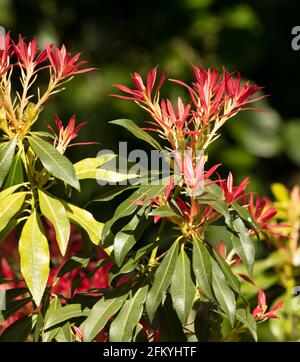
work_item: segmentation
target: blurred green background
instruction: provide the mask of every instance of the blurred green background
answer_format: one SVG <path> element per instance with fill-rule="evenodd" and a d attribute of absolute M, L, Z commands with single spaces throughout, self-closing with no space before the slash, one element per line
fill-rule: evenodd
<path fill-rule="evenodd" d="M 299 23 L 299 1 L 261 0 L 247 1 L 229 0 L 225 1 L 209 0 L 121 1 L 99 1 L 51 0 L 35 1 L 0 0 L 0 24 L 11 31 L 14 40 L 19 33 L 30 39 L 36 35 L 42 47 L 46 42 L 65 43 L 70 51 L 83 53 L 83 58 L 99 70 L 78 77 L 68 84 L 66 91 L 52 98 L 40 119 L 48 122 L 52 121 L 56 112 L 65 123 L 74 112 L 80 121 L 89 121 L 88 125 L 80 135 L 80 141 L 99 141 L 100 145 L 69 150 L 77 161 L 81 156 L 94 156 L 102 147 L 118 151 L 118 140 L 129 140 L 129 148 L 147 148 L 146 144 L 137 142 L 130 134 L 116 126 L 107 124 L 111 119 L 130 118 L 142 125 L 147 116 L 132 103 L 107 96 L 113 91 L 112 83 L 122 83 L 130 85 L 130 72 L 138 71 L 144 74 L 152 67 L 159 64 L 161 70 L 166 69 L 169 76 L 188 81 L 192 79 L 191 63 L 207 67 L 224 66 L 231 70 L 238 70 L 244 79 L 250 79 L 259 85 L 265 87 L 265 93 L 270 95 L 266 101 L 260 102 L 259 106 L 266 109 L 267 113 L 244 112 L 225 126 L 222 136 L 211 149 L 210 162 L 222 162 L 224 176 L 230 168 L 239 180 L 249 175 L 252 180 L 252 188 L 264 194 L 269 194 L 269 185 L 275 181 L 281 181 L 290 186 L 299 182 L 300 148 L 300 108 L 299 103 L 300 53 L 291 49 L 291 29 Z M 175 84 L 171 89 L 168 84 L 161 94 L 172 98 L 186 94 Z M 85 197 L 99 186 L 94 183 L 87 183 Z"/>

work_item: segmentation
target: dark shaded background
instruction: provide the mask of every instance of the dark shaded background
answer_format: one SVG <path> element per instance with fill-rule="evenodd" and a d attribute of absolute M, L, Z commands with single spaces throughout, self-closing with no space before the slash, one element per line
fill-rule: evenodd
<path fill-rule="evenodd" d="M 56 112 L 65 122 L 75 112 L 80 120 L 86 120 L 90 123 L 81 133 L 80 140 L 93 140 L 101 142 L 100 146 L 91 146 L 70 151 L 76 160 L 83 156 L 94 156 L 102 147 L 117 150 L 118 140 L 128 140 L 131 148 L 141 147 L 146 148 L 147 144 L 139 143 L 128 133 L 115 126 L 107 124 L 110 120 L 129 117 L 141 125 L 146 116 L 132 104 L 121 100 L 108 97 L 114 83 L 130 84 L 129 72 L 138 71 L 144 74 L 155 65 L 160 64 L 160 68 L 168 71 L 169 76 L 188 81 L 192 76 L 191 63 L 208 67 L 225 66 L 230 70 L 238 70 L 245 79 L 250 79 L 265 88 L 265 92 L 271 96 L 259 104 L 267 113 L 244 112 L 225 127 L 223 136 L 211 149 L 210 163 L 222 161 L 225 170 L 231 169 L 239 180 L 248 175 L 252 178 L 252 188 L 268 195 L 270 183 L 280 180 L 290 186 L 299 182 L 300 148 L 300 103 L 299 99 L 300 53 L 291 49 L 291 29 L 300 23 L 299 1 L 261 0 L 247 1 L 229 0 L 225 1 L 209 0 L 123 1 L 96 1 L 52 0 L 34 1 L 0 0 L 0 23 L 16 38 L 19 32 L 29 39 L 36 35 L 41 46 L 48 40 L 58 44 L 65 43 L 67 48 L 75 52 L 81 51 L 91 66 L 96 66 L 100 70 L 78 77 L 69 84 L 65 92 L 53 98 L 41 116 L 41 120 L 52 121 Z M 163 95 L 172 98 L 183 94 L 178 86 L 166 86 Z M 86 183 L 83 199 L 99 187 L 94 183 Z"/>

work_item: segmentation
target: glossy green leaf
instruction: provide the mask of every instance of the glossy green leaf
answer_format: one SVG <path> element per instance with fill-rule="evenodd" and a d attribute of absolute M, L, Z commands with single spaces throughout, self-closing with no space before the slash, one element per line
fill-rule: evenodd
<path fill-rule="evenodd" d="M 251 313 L 250 314 L 249 310 L 242 309 L 238 309 L 236 312 L 236 319 L 246 326 L 252 335 L 255 341 L 257 341 L 257 325 L 255 320 Z"/>
<path fill-rule="evenodd" d="M 58 332 L 59 330 L 59 326 L 53 328 L 51 328 L 46 331 L 45 330 L 43 327 L 42 334 L 42 342 L 48 342 L 52 341 Z M 50 304 L 47 310 L 44 320 L 48 318 L 48 317 L 53 311 L 62 307 L 58 296 L 56 295 L 55 295 L 50 303 Z"/>
<path fill-rule="evenodd" d="M 148 286 L 140 287 L 130 299 L 125 302 L 117 316 L 111 324 L 109 334 L 109 338 L 110 342 L 128 342 L 132 341 L 134 329 L 140 321 L 142 314 L 143 308 L 143 304 L 147 296 Z"/>
<path fill-rule="evenodd" d="M 181 217 L 180 215 L 175 212 L 169 207 L 165 205 L 164 205 L 157 208 L 156 208 L 147 215 L 152 216 L 169 217 Z"/>
<path fill-rule="evenodd" d="M 236 302 L 235 297 L 233 292 L 229 286 L 227 281 L 221 269 L 213 259 L 212 264 L 213 265 L 212 282 L 213 290 L 217 300 L 221 306 L 228 318 L 232 326 L 233 326 L 235 318 L 236 306 Z"/>
<path fill-rule="evenodd" d="M 129 250 L 135 245 L 136 241 L 141 235 L 147 226 L 147 222 L 141 222 L 143 212 L 137 212 L 133 217 L 128 224 L 127 224 L 115 235 L 114 242 L 114 257 L 116 262 L 118 266 L 122 266 L 121 265 L 124 259 Z"/>
<path fill-rule="evenodd" d="M 228 264 L 220 254 L 215 250 L 213 250 L 214 256 L 219 265 L 223 272 L 228 282 L 231 287 L 235 292 L 240 293 L 240 283 L 237 277 L 233 273 L 230 266 Z"/>
<path fill-rule="evenodd" d="M 62 327 L 59 327 L 58 332 L 55 337 L 55 340 L 58 342 L 74 342 L 75 340 L 74 336 L 72 333 L 71 326 L 70 322 L 66 322 Z"/>
<path fill-rule="evenodd" d="M 35 135 L 31 135 L 33 136 L 28 136 L 29 143 L 35 153 L 41 161 L 46 170 L 52 175 L 57 178 L 74 187 L 75 189 L 80 190 L 79 180 L 77 180 L 75 170 L 71 162 L 64 155 L 60 154 L 54 146 Z"/>
<path fill-rule="evenodd" d="M 96 179 L 97 177 L 98 167 L 99 167 L 107 163 L 116 157 L 118 155 L 112 154 L 106 154 L 100 156 L 96 158 L 87 158 L 80 161 L 75 164 L 74 163 L 74 167 L 78 180 L 87 179 Z"/>
<path fill-rule="evenodd" d="M 83 333 L 83 339 L 85 342 L 89 342 L 93 340 L 97 335 L 104 327 L 108 321 L 122 306 L 127 298 L 128 294 L 127 293 L 118 297 L 110 299 L 101 298 L 93 307 L 91 311 L 86 320 L 82 323 L 80 327 Z"/>
<path fill-rule="evenodd" d="M 7 225 L 12 217 L 20 210 L 24 202 L 26 194 L 25 192 L 19 192 L 12 194 L 2 199 L 0 199 L 0 231 L 4 229 Z"/>
<path fill-rule="evenodd" d="M 14 185 L 22 184 L 24 180 L 23 175 L 21 155 L 21 154 L 19 151 L 14 157 L 9 170 L 4 186 L 4 188 L 8 188 Z"/>
<path fill-rule="evenodd" d="M 183 326 L 185 326 L 187 322 L 189 315 L 193 305 L 196 292 L 196 288 L 192 278 L 191 271 L 191 265 L 190 260 L 185 251 L 183 247 L 178 257 L 174 273 L 172 278 L 170 290 L 173 302 L 174 308 L 177 313 L 180 320 Z"/>
<path fill-rule="evenodd" d="M 65 254 L 70 236 L 70 223 L 65 210 L 63 203 L 59 200 L 53 197 L 47 193 L 40 190 L 38 192 L 39 196 L 39 200 L 40 208 L 42 213 L 52 224 L 55 230 L 56 238 L 58 245 L 62 255 L 66 255 Z"/>
<path fill-rule="evenodd" d="M 106 192 L 100 194 L 89 202 L 88 204 L 90 204 L 92 202 L 102 202 L 109 201 L 113 199 L 121 194 L 126 191 L 132 189 L 138 188 L 140 186 L 133 186 L 135 185 L 127 186 L 123 186 L 119 185 L 114 187 L 110 190 Z"/>
<path fill-rule="evenodd" d="M 152 287 L 149 292 L 147 298 L 146 303 L 146 307 L 147 313 L 151 323 L 158 307 L 161 303 L 166 290 L 169 286 L 171 282 L 175 268 L 178 256 L 178 247 L 179 242 L 175 241 L 172 246 L 164 257 L 162 261 L 159 265 L 155 273 L 153 282 Z"/>
<path fill-rule="evenodd" d="M 8 302 L 6 306 L 6 309 L 2 311 L 0 311 L 0 323 L 1 323 L 6 320 L 6 319 L 12 315 L 17 311 L 21 309 L 27 304 L 32 301 L 32 297 L 28 297 L 26 298 L 13 300 Z"/>
<path fill-rule="evenodd" d="M 151 136 L 146 132 L 140 128 L 132 121 L 128 119 L 119 119 L 117 120 L 111 121 L 110 123 L 118 125 L 123 127 L 130 131 L 136 137 L 148 143 L 156 149 L 160 150 L 162 149 L 159 143 Z"/>
<path fill-rule="evenodd" d="M 249 235 L 248 231 L 243 222 L 239 217 L 233 221 L 234 230 L 239 234 L 237 235 L 232 234 L 232 243 L 235 250 L 237 254 L 238 254 L 245 265 L 250 275 L 252 274 L 255 256 L 255 249 L 254 244 Z"/>
<path fill-rule="evenodd" d="M 67 213 L 67 216 L 71 221 L 80 226 L 86 231 L 90 239 L 95 245 L 99 244 L 103 227 L 103 223 L 97 221 L 90 212 L 69 203 L 64 203 L 65 208 Z"/>
<path fill-rule="evenodd" d="M 199 239 L 194 238 L 193 243 L 193 269 L 200 289 L 205 295 L 208 299 L 214 300 L 214 298 L 211 286 L 212 286 L 212 266 L 211 257 L 203 242 Z"/>
<path fill-rule="evenodd" d="M 50 255 L 49 252 L 48 242 L 46 237 L 39 217 L 34 210 L 27 220 L 23 228 L 20 239 L 19 247 L 21 270 L 23 276 L 37 306 L 39 306 L 45 289 L 49 274 Z"/>
<path fill-rule="evenodd" d="M 44 328 L 46 330 L 56 325 L 69 320 L 73 318 L 81 317 L 85 317 L 89 314 L 89 310 L 85 309 L 84 310 L 80 304 L 69 304 L 60 308 L 57 308 L 46 314 Z"/>
<path fill-rule="evenodd" d="M 0 145 L 0 187 L 2 186 L 5 179 L 8 173 L 13 160 L 14 155 L 16 146 L 16 140 L 13 140 L 8 142 L 2 143 Z"/>
<path fill-rule="evenodd" d="M 106 223 L 103 228 L 102 237 L 103 235 L 103 242 L 109 233 L 113 224 L 118 220 L 122 218 L 130 215 L 135 212 L 139 205 L 132 201 L 136 200 L 143 201 L 150 200 L 148 199 L 156 197 L 164 191 L 166 185 L 144 185 L 134 192 L 123 202 L 118 206 L 111 220 Z"/>

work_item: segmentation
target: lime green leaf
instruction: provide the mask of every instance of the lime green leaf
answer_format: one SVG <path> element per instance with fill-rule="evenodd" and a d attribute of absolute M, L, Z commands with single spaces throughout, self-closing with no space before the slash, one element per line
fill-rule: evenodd
<path fill-rule="evenodd" d="M 279 183 L 273 183 L 271 186 L 271 188 L 272 192 L 278 201 L 283 202 L 288 202 L 290 198 L 289 192 L 287 188 L 283 184 Z"/>
<path fill-rule="evenodd" d="M 7 225 L 12 217 L 19 211 L 23 204 L 25 199 L 26 193 L 27 192 L 18 192 L 13 194 L 12 194 L 2 199 L 0 199 L 0 231 L 4 229 Z"/>
<path fill-rule="evenodd" d="M 75 340 L 74 336 L 72 333 L 71 326 L 70 322 L 68 322 L 63 325 L 63 326 L 58 328 L 58 332 L 55 337 L 55 340 L 58 342 L 74 342 Z"/>
<path fill-rule="evenodd" d="M 146 132 L 140 128 L 132 121 L 128 119 L 119 119 L 117 120 L 111 121 L 110 123 L 118 125 L 123 127 L 130 131 L 130 132 L 134 134 L 134 136 L 140 139 L 145 141 L 151 145 L 156 149 L 160 150 L 162 149 L 159 143 L 151 136 Z"/>
<path fill-rule="evenodd" d="M 59 330 L 59 325 L 58 327 L 52 328 L 46 331 L 45 330 L 43 327 L 42 336 L 42 342 L 48 342 L 52 341 L 54 337 L 55 337 Z M 50 305 L 47 310 L 45 317 L 46 320 L 52 312 L 57 309 L 61 308 L 61 304 L 58 296 L 55 295 L 50 303 Z"/>
<path fill-rule="evenodd" d="M 55 198 L 51 196 L 47 193 L 40 190 L 38 191 L 39 197 L 39 201 L 42 214 L 52 223 L 55 230 L 56 236 L 57 241 L 62 255 L 65 255 L 70 235 L 70 223 L 68 218 L 66 214 L 66 211 L 62 202 Z"/>
<path fill-rule="evenodd" d="M 196 288 L 191 275 L 191 265 L 190 260 L 185 251 L 183 247 L 177 259 L 175 270 L 172 278 L 171 285 L 170 289 L 174 307 L 183 326 L 185 326 L 187 322 L 189 315 L 193 305 L 196 292 Z"/>
<path fill-rule="evenodd" d="M 238 309 L 236 312 L 236 319 L 239 320 L 242 324 L 246 326 L 252 335 L 255 341 L 257 341 L 257 325 L 255 320 L 251 313 L 250 314 L 249 310 L 242 309 Z"/>
<path fill-rule="evenodd" d="M 46 314 L 44 328 L 46 330 L 56 325 L 69 320 L 73 318 L 86 316 L 90 313 L 88 309 L 82 309 L 82 306 L 79 304 L 70 304 L 68 305 L 54 309 L 48 313 Z"/>
<path fill-rule="evenodd" d="M 108 321 L 114 314 L 118 312 L 118 311 L 124 303 L 127 298 L 128 294 L 125 294 L 115 298 L 109 299 L 101 298 L 93 307 L 87 319 L 82 323 L 80 327 L 83 333 L 83 339 L 85 342 L 89 342 L 93 340 L 97 335 L 104 327 Z"/>
<path fill-rule="evenodd" d="M 253 268 L 255 256 L 255 249 L 254 244 L 249 235 L 248 231 L 243 222 L 239 217 L 233 221 L 233 225 L 234 229 L 238 234 L 237 236 L 232 233 L 232 243 L 235 250 L 237 254 L 238 254 L 245 265 L 250 275 L 252 275 Z"/>
<path fill-rule="evenodd" d="M 79 180 L 77 180 L 75 170 L 71 162 L 64 155 L 60 154 L 54 146 L 37 136 L 33 135 L 28 137 L 29 142 L 35 154 L 38 156 L 46 170 L 52 175 L 57 178 L 74 187 L 75 189 L 80 190 Z"/>
<path fill-rule="evenodd" d="M 228 264 L 220 254 L 215 250 L 213 250 L 214 256 L 216 260 L 221 268 L 228 282 L 231 287 L 235 292 L 240 293 L 240 283 L 237 277 L 233 273 L 229 265 Z"/>
<path fill-rule="evenodd" d="M 45 289 L 49 274 L 50 268 L 49 270 L 50 257 L 48 243 L 40 220 L 35 210 L 34 210 L 24 225 L 20 238 L 19 247 L 21 270 L 23 276 L 37 306 L 39 306 Z"/>
<path fill-rule="evenodd" d="M 203 243 L 200 239 L 195 238 L 193 241 L 193 269 L 200 289 L 205 295 L 208 299 L 214 300 L 213 292 L 211 288 L 212 284 L 212 268 L 211 257 L 208 251 Z"/>
<path fill-rule="evenodd" d="M 236 302 L 234 294 L 230 287 L 229 287 L 225 277 L 222 271 L 216 262 L 212 260 L 213 264 L 213 268 L 212 281 L 213 290 L 217 300 L 226 314 L 232 326 L 233 326 L 235 318 L 236 306 Z"/>
<path fill-rule="evenodd" d="M 128 342 L 132 341 L 134 329 L 140 321 L 142 314 L 143 309 L 143 305 L 147 295 L 148 287 L 147 285 L 138 289 L 132 298 L 126 301 L 118 315 L 111 324 L 110 328 L 109 335 L 110 342 Z"/>
<path fill-rule="evenodd" d="M 22 184 L 24 180 L 23 177 L 22 162 L 21 158 L 21 154 L 19 151 L 14 157 L 10 167 L 8 175 L 5 182 L 4 188 L 6 188 L 10 187 L 14 185 Z"/>
<path fill-rule="evenodd" d="M 18 184 L 20 185 L 15 185 L 5 189 L 6 190 L 1 191 L 0 194 L 0 201 L 13 193 L 19 188 L 25 184 Z"/>
<path fill-rule="evenodd" d="M 116 157 L 116 155 L 114 154 L 105 154 L 95 158 L 87 158 L 80 161 L 75 164 L 74 165 L 75 170 L 78 180 L 85 179 L 96 179 L 97 177 L 98 167 L 99 167 L 107 163 Z"/>
<path fill-rule="evenodd" d="M 65 208 L 67 212 L 67 216 L 71 221 L 80 226 L 86 231 L 90 239 L 95 245 L 99 244 L 103 227 L 103 223 L 97 221 L 90 212 L 69 203 L 64 203 Z"/>
<path fill-rule="evenodd" d="M 14 140 L 0 144 L 0 186 L 1 187 L 10 168 L 14 156 L 16 145 L 16 141 L 14 138 Z"/>
<path fill-rule="evenodd" d="M 154 279 L 152 286 L 148 294 L 146 302 L 146 308 L 148 316 L 151 323 L 153 319 L 156 311 L 158 307 L 162 301 L 164 293 L 169 286 L 171 282 L 175 268 L 178 255 L 178 246 L 179 242 L 175 241 L 165 256 L 155 272 Z"/>

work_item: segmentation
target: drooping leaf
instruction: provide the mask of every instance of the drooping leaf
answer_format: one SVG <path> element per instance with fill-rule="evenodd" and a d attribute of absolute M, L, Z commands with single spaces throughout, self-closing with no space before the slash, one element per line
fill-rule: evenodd
<path fill-rule="evenodd" d="M 29 143 L 35 153 L 41 161 L 46 170 L 52 175 L 57 178 L 74 187 L 75 189 L 80 190 L 79 180 L 77 179 L 74 167 L 70 161 L 64 155 L 60 154 L 54 146 L 35 135 L 31 135 L 33 136 L 28 136 Z"/>
<path fill-rule="evenodd" d="M 200 239 L 195 238 L 193 241 L 193 268 L 200 290 L 204 293 L 206 297 L 212 300 L 215 300 L 212 290 L 212 266 L 211 257 L 208 251 L 203 243 Z"/>
<path fill-rule="evenodd" d="M 160 150 L 162 149 L 159 143 L 151 136 L 146 132 L 140 128 L 132 121 L 128 119 L 119 119 L 117 120 L 111 121 L 110 123 L 118 125 L 123 127 L 130 131 L 136 137 L 148 143 L 156 149 Z"/>
<path fill-rule="evenodd" d="M 172 246 L 167 253 L 158 267 L 155 273 L 153 283 L 151 288 L 148 294 L 146 302 L 146 307 L 147 313 L 151 323 L 158 307 L 162 301 L 164 293 L 169 286 L 171 282 L 175 268 L 178 255 L 178 246 L 179 242 L 175 241 Z"/>
<path fill-rule="evenodd" d="M 100 194 L 90 201 L 87 205 L 91 203 L 92 202 L 102 202 L 109 201 L 113 199 L 121 194 L 126 191 L 132 189 L 138 188 L 139 187 L 138 185 L 134 186 L 136 185 L 124 186 L 120 185 L 114 187 L 110 190 L 101 194 Z"/>
<path fill-rule="evenodd" d="M 96 179 L 97 177 L 98 167 L 99 167 L 109 162 L 117 156 L 118 155 L 112 154 L 105 154 L 95 158 L 87 158 L 80 161 L 75 164 L 74 165 L 75 170 L 76 174 L 78 180 L 87 179 Z"/>
<path fill-rule="evenodd" d="M 212 260 L 213 271 L 212 276 L 212 282 L 213 290 L 217 300 L 221 306 L 228 318 L 232 326 L 233 326 L 235 318 L 236 306 L 236 302 L 235 297 L 233 292 L 229 286 L 223 273 L 221 269 L 218 265 L 216 261 Z"/>
<path fill-rule="evenodd" d="M 254 244 L 249 235 L 248 231 L 243 222 L 240 218 L 236 218 L 233 222 L 233 226 L 238 235 L 232 234 L 232 243 L 235 250 L 237 254 L 238 254 L 245 265 L 250 275 L 252 275 L 253 268 L 255 256 L 255 249 Z"/>
<path fill-rule="evenodd" d="M 53 309 L 51 312 L 46 314 L 44 328 L 46 330 L 61 323 L 69 320 L 73 318 L 81 317 L 85 317 L 89 314 L 89 310 L 87 309 L 83 309 L 81 305 L 79 304 L 69 304 L 65 306 L 63 306 L 60 308 Z"/>
<path fill-rule="evenodd" d="M 173 302 L 174 308 L 177 313 L 180 320 L 183 326 L 185 326 L 187 322 L 189 315 L 193 305 L 196 292 L 196 288 L 192 278 L 191 271 L 191 265 L 190 260 L 185 251 L 183 247 L 178 257 L 174 273 L 172 278 L 170 290 Z"/>
<path fill-rule="evenodd" d="M 90 239 L 95 245 L 99 244 L 103 227 L 103 223 L 97 221 L 90 212 L 87 211 L 72 204 L 64 202 L 64 204 L 67 214 L 67 216 L 71 221 L 80 226 L 86 231 Z"/>
<path fill-rule="evenodd" d="M 16 312 L 17 311 L 21 309 L 27 304 L 32 301 L 32 297 L 28 297 L 26 298 L 13 300 L 7 303 L 6 308 L 5 310 L 1 311 L 0 312 L 0 323 L 1 323 Z"/>
<path fill-rule="evenodd" d="M 0 187 L 2 186 L 6 176 L 9 171 L 14 156 L 16 145 L 16 141 L 14 138 L 14 140 L 0 144 Z"/>
<path fill-rule="evenodd" d="M 66 211 L 62 202 L 43 191 L 39 190 L 38 192 L 39 196 L 39 201 L 42 214 L 51 222 L 55 230 L 56 238 L 58 245 L 62 255 L 64 256 L 65 254 L 70 236 L 70 223 L 66 213 Z"/>
<path fill-rule="evenodd" d="M 23 276 L 37 306 L 39 306 L 45 289 L 49 274 L 50 255 L 49 252 L 48 242 L 38 215 L 35 210 L 34 210 L 24 225 L 20 238 L 19 247 L 21 270 Z"/>
<path fill-rule="evenodd" d="M 26 194 L 26 192 L 19 192 L 12 194 L 2 199 L 0 199 L 0 231 L 4 229 L 7 225 L 12 217 L 20 210 L 24 202 Z"/>
<path fill-rule="evenodd" d="M 108 321 L 114 314 L 118 312 L 118 311 L 124 303 L 127 298 L 128 294 L 126 293 L 118 297 L 109 299 L 101 298 L 93 307 L 86 320 L 82 323 L 80 327 L 83 333 L 83 339 L 85 342 L 89 342 L 93 340 L 97 335 L 104 327 Z"/>
<path fill-rule="evenodd" d="M 148 285 L 140 287 L 130 299 L 125 302 L 117 316 L 112 322 L 110 327 L 109 336 L 110 342 L 130 342 L 133 337 L 133 333 L 134 329 L 140 321 L 143 309 L 143 304 L 146 298 L 148 289 Z"/>
<path fill-rule="evenodd" d="M 14 157 L 11 164 L 4 186 L 4 188 L 8 188 L 14 185 L 18 185 L 23 183 L 24 180 L 23 175 L 22 165 L 21 154 L 19 151 Z"/>

